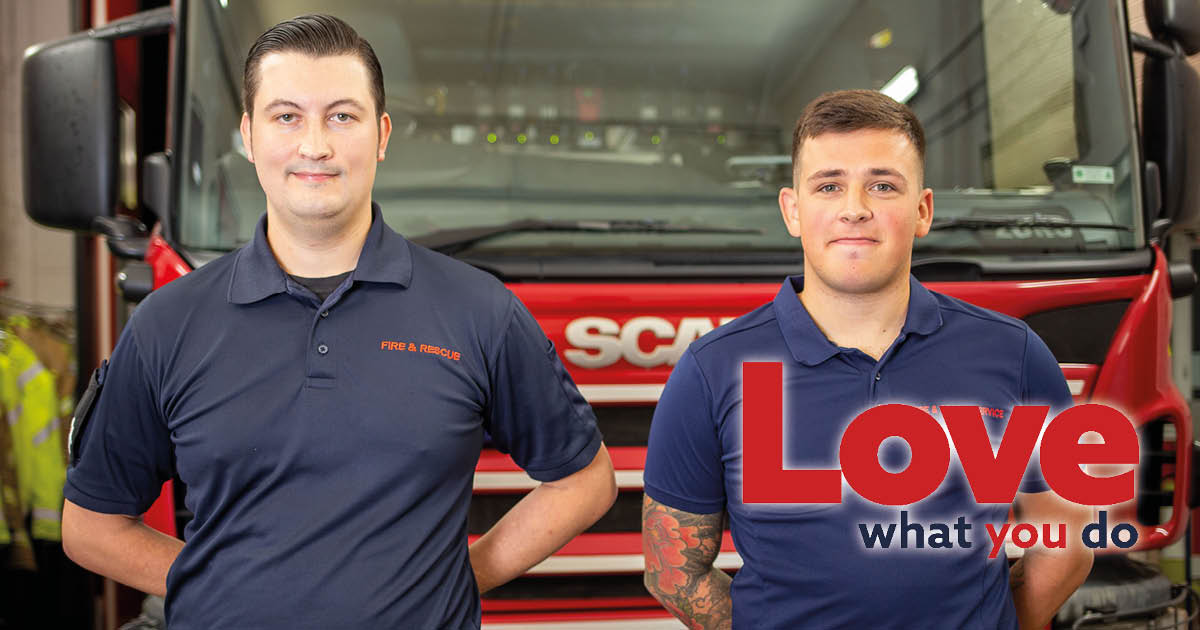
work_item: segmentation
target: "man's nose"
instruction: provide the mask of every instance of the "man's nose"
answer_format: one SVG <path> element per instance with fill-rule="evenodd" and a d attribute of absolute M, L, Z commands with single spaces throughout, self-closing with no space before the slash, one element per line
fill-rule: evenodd
<path fill-rule="evenodd" d="M 873 215 L 869 205 L 869 199 L 862 191 L 852 188 L 845 197 L 845 202 L 838 216 L 838 220 L 849 223 L 859 223 L 870 219 Z"/>
<path fill-rule="evenodd" d="M 299 147 L 300 156 L 305 159 L 314 160 L 321 160 L 330 157 L 332 153 L 331 147 L 327 140 L 325 126 L 320 124 L 309 124 L 307 127 Z"/>

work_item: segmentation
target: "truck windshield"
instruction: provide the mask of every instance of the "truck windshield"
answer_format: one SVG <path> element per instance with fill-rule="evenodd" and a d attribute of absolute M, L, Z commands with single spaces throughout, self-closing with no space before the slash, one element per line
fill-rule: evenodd
<path fill-rule="evenodd" d="M 778 189 L 791 183 L 791 130 L 805 103 L 825 91 L 848 88 L 878 89 L 911 106 L 927 129 L 926 185 L 933 188 L 938 229 L 917 242 L 917 252 L 1016 255 L 1126 250 L 1144 246 L 1131 81 L 1121 1 L 1017 0 L 761 0 L 750 5 L 722 0 L 342 0 L 335 11 L 372 43 L 382 63 L 394 133 L 372 193 L 389 225 L 410 238 L 491 226 L 588 221 L 648 222 L 679 227 L 671 230 L 505 230 L 457 247 L 476 256 L 614 256 L 683 255 L 701 263 L 751 255 L 796 257 L 800 244 L 784 230 L 777 203 Z M 249 240 L 266 201 L 238 135 L 242 62 L 255 36 L 276 22 L 307 11 L 328 11 L 327 2 L 199 0 L 185 4 L 184 81 L 176 134 L 180 179 L 171 230 L 184 249 L 229 250 Z"/>

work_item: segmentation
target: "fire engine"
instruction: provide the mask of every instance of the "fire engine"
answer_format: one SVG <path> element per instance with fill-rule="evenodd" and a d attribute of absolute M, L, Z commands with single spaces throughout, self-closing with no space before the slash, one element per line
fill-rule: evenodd
<path fill-rule="evenodd" d="M 914 108 L 927 131 L 926 184 L 935 190 L 934 229 L 914 246 L 913 273 L 930 288 L 1025 320 L 1055 352 L 1076 400 L 1111 403 L 1135 420 L 1143 445 L 1137 498 L 1108 515 L 1138 528 L 1137 550 L 1160 549 L 1185 537 L 1191 505 L 1192 429 L 1189 411 L 1171 376 L 1171 300 L 1193 292 L 1191 265 L 1165 253 L 1167 236 L 1199 225 L 1200 84 L 1186 57 L 1200 50 L 1200 4 L 1182 0 L 1146 0 L 1150 37 L 1131 34 L 1122 0 L 859 0 L 764 0 L 750 4 L 708 0 L 344 0 L 333 6 L 307 0 L 178 0 L 28 50 L 23 65 L 25 188 L 29 216 L 46 225 L 102 236 L 118 261 L 120 294 L 129 302 L 248 241 L 266 202 L 238 134 L 242 61 L 252 40 L 269 25 L 307 11 L 335 11 L 374 45 L 381 60 L 395 133 L 373 190 L 388 224 L 410 239 L 495 274 L 530 307 L 594 409 L 615 463 L 620 495 L 610 513 L 552 557 L 484 598 L 485 628 L 666 628 L 679 626 L 643 589 L 640 532 L 641 473 L 652 410 L 675 361 L 695 338 L 771 299 L 785 275 L 802 273 L 800 244 L 782 226 L 775 196 L 791 180 L 790 133 L 803 105 L 826 90 L 876 88 Z M 1111 623 L 1185 607 L 1187 592 L 1121 554 L 1099 559 L 1092 580 L 1063 608 L 1059 625 Z M 535 483 L 501 453 L 486 448 L 478 463 L 468 526 L 471 536 L 481 534 Z M 170 483 L 145 521 L 176 535 L 187 517 L 185 488 Z M 106 350 L 87 332 L 80 335 L 85 370 Z M 741 562 L 727 535 L 716 565 L 735 572 Z M 1139 124 L 1132 53 L 1145 55 Z M 1107 597 L 1097 585 L 1115 583 L 1129 596 Z"/>

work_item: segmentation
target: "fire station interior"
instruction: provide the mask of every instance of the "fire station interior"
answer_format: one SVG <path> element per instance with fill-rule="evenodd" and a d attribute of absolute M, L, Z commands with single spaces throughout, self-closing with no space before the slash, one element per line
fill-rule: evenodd
<path fill-rule="evenodd" d="M 798 244 L 782 226 L 775 197 L 791 181 L 791 128 L 805 103 L 828 90 L 869 87 L 907 103 L 927 127 L 926 185 L 935 190 L 937 230 L 914 245 L 914 274 L 924 283 L 1085 284 L 1101 277 L 1157 275 L 1144 294 L 1022 314 L 1057 356 L 1078 403 L 1085 401 L 1123 350 L 1128 312 L 1159 297 L 1172 322 L 1159 348 L 1141 350 L 1179 393 L 1191 417 L 1142 419 L 1138 500 L 1126 512 L 1146 532 L 1169 531 L 1162 543 L 1106 555 L 1051 628 L 1200 628 L 1194 518 L 1200 488 L 1183 475 L 1200 392 L 1200 336 L 1193 269 L 1200 269 L 1200 205 L 1196 183 L 1199 145 L 1149 139 L 1154 133 L 1200 139 L 1194 127 L 1159 124 L 1162 98 L 1142 96 L 1162 79 L 1145 68 L 1169 57 L 1200 73 L 1200 55 L 1188 56 L 1147 24 L 1154 0 L 764 0 L 752 6 L 709 0 L 436 0 L 318 2 L 313 0 L 16 0 L 0 2 L 0 142 L 12 150 L 0 169 L 0 476 L 0 628 L 165 629 L 164 602 L 75 566 L 62 552 L 60 524 L 70 421 L 88 375 L 110 353 L 136 303 L 155 287 L 154 273 L 143 261 L 148 230 L 158 230 L 188 268 L 202 265 L 247 243 L 267 201 L 240 138 L 242 58 L 258 32 L 304 12 L 335 12 L 373 44 L 384 68 L 393 145 L 378 172 L 374 193 L 390 226 L 415 241 L 461 258 L 510 282 L 776 283 L 801 269 Z M 24 76 L 35 46 L 150 11 L 166 26 L 135 37 L 113 38 L 118 109 L 114 113 L 115 207 L 94 210 L 103 221 L 82 228 L 48 227 L 31 218 L 29 181 L 52 181 L 30 170 Z M 544 570 L 524 576 L 485 597 L 483 627 L 512 628 L 505 610 L 554 612 L 528 628 L 683 628 L 648 598 L 637 553 L 613 554 L 607 569 Z M 590 398 L 609 447 L 644 455 L 654 401 Z M 630 467 L 615 506 L 587 533 L 620 536 L 640 531 L 641 471 Z M 480 491 L 471 499 L 468 533 L 483 534 L 522 494 Z M 612 361 L 665 378 L 670 365 L 638 365 L 650 353 L 635 334 L 632 353 Z M 186 488 L 172 488 L 174 534 L 187 524 Z M 563 361 L 578 382 L 605 386 L 581 364 Z M 500 229 L 474 240 L 456 241 L 456 233 L 481 227 Z M 648 313 L 612 310 L 615 327 Z M 1200 111 L 1175 109 L 1172 120 L 1200 119 Z M 681 321 L 663 316 L 671 335 L 683 336 Z M 636 607 L 628 626 L 610 625 Z"/>

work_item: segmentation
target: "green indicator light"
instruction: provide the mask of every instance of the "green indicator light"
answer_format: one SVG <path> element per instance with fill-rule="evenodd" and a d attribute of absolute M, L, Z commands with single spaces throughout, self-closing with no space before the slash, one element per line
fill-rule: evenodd
<path fill-rule="evenodd" d="M 524 134 L 519 134 L 517 137 L 517 142 L 522 145 L 526 143 L 528 137 Z"/>
<path fill-rule="evenodd" d="M 559 136 L 556 134 L 554 134 L 550 136 L 550 144 L 555 145 L 559 144 Z"/>
<path fill-rule="evenodd" d="M 589 141 L 590 141 L 594 140 L 595 136 L 594 132 L 590 131 L 586 131 L 588 132 L 585 132 L 585 139 Z"/>
<path fill-rule="evenodd" d="M 726 143 L 726 136 L 724 135 L 718 135 L 716 141 L 717 139 L 717 143 L 722 145 Z"/>
<path fill-rule="evenodd" d="M 497 134 L 493 133 L 489 133 L 487 136 L 487 140 L 489 143 L 493 143 L 493 144 L 497 142 L 498 138 Z"/>
<path fill-rule="evenodd" d="M 658 135 L 653 135 L 651 138 L 651 143 L 654 145 L 659 145 L 661 142 L 661 137 Z"/>

